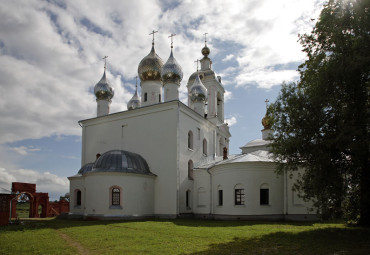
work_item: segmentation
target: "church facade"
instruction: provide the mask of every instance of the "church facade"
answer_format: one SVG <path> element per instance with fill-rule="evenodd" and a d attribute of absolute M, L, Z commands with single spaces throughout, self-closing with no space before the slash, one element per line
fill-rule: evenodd
<path fill-rule="evenodd" d="M 188 96 L 188 106 L 179 101 L 179 89 L 183 74 L 180 66 L 174 57 L 172 46 L 169 58 L 165 64 L 155 52 L 153 36 L 152 49 L 148 55 L 142 59 L 138 67 L 141 89 L 141 97 L 136 90 L 132 99 L 128 102 L 127 111 L 109 114 L 109 106 L 114 95 L 114 91 L 107 80 L 105 73 L 94 89 L 97 102 L 97 117 L 79 121 L 82 131 L 82 166 L 77 174 L 68 178 L 70 182 L 70 217 L 89 218 L 140 218 L 153 217 L 174 218 L 184 216 L 221 219 L 306 219 L 314 216 L 310 209 L 311 205 L 304 202 L 292 189 L 295 178 L 289 178 L 286 174 L 280 175 L 275 174 L 276 165 L 268 150 L 270 127 L 265 123 L 261 139 L 254 140 L 242 147 L 242 153 L 237 155 L 228 155 L 230 134 L 228 125 L 224 120 L 224 90 L 221 79 L 212 69 L 212 60 L 208 57 L 210 50 L 206 44 L 202 50 L 203 57 L 200 61 L 201 68 L 192 74 L 187 82 Z"/>

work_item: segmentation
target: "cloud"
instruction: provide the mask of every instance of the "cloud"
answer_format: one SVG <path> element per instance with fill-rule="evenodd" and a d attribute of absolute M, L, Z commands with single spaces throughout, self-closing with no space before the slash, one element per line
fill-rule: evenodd
<path fill-rule="evenodd" d="M 27 147 L 25 146 L 20 146 L 18 147 L 13 147 L 9 149 L 16 152 L 19 154 L 24 156 L 29 154 L 29 152 L 41 151 L 40 150 L 39 148 L 35 148 L 32 146 Z"/>
<path fill-rule="evenodd" d="M 225 119 L 225 122 L 228 123 L 228 126 L 231 126 L 237 123 L 237 120 L 235 116 L 231 116 L 230 118 Z"/>
<path fill-rule="evenodd" d="M 224 62 L 228 61 L 234 58 L 235 56 L 232 54 L 227 55 L 224 59 L 221 60 Z"/>
<path fill-rule="evenodd" d="M 4 143 L 55 135 L 80 135 L 81 130 L 77 123 L 81 119 L 96 117 L 96 101 L 92 93 L 94 85 L 99 81 L 103 73 L 103 56 L 108 56 L 107 78 L 115 89 L 115 94 L 111 107 L 111 112 L 126 110 L 126 105 L 134 93 L 132 85 L 137 74 L 137 67 L 141 59 L 149 53 L 151 45 L 150 31 L 157 29 L 161 32 L 155 35 L 155 49 L 165 62 L 170 54 L 170 45 L 169 34 L 176 33 L 174 40 L 174 56 L 182 67 L 184 76 L 180 90 L 180 99 L 186 103 L 187 79 L 197 69 L 193 61 L 200 57 L 200 50 L 203 45 L 203 33 L 208 32 L 208 45 L 211 50 L 211 58 L 219 58 L 219 63 L 235 61 L 237 66 L 229 68 L 218 64 L 217 71 L 226 75 L 223 82 L 229 89 L 231 95 L 233 84 L 240 87 L 257 86 L 263 88 L 268 88 L 296 78 L 295 72 L 290 69 L 274 70 L 270 66 L 283 65 L 303 60 L 304 56 L 297 41 L 297 34 L 310 30 L 313 24 L 309 20 L 316 17 L 323 1 L 290 0 L 282 1 L 269 0 L 235 1 L 203 1 L 187 0 L 169 4 L 169 1 L 148 1 L 144 0 L 130 1 L 113 0 L 106 4 L 104 0 L 86 1 L 78 0 L 66 2 L 27 0 L 29 1 L 4 1 L 0 9 L 0 114 L 2 121 L 0 136 L 0 143 Z M 18 153 L 28 153 L 29 150 L 18 148 Z"/>

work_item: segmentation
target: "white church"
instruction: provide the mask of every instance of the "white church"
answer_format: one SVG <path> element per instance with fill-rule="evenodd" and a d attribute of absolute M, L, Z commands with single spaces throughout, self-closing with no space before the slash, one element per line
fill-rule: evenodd
<path fill-rule="evenodd" d="M 155 51 L 153 34 L 152 49 L 148 55 L 142 59 L 138 67 L 138 75 L 140 79 L 141 98 L 137 90 L 127 105 L 127 111 L 109 114 L 109 108 L 114 92 L 106 77 L 105 70 L 102 78 L 95 86 L 94 91 L 97 103 L 97 117 L 79 121 L 82 131 L 82 166 L 76 175 L 69 177 L 70 185 L 70 218 L 99 219 L 149 218 L 153 217 L 166 218 L 189 217 L 216 219 L 265 219 L 274 220 L 293 219 L 302 220 L 315 218 L 315 213 L 311 210 L 311 204 L 304 202 L 292 188 L 296 178 L 286 175 L 278 175 L 275 171 L 276 165 L 269 151 L 269 137 L 272 133 L 267 115 L 263 120 L 262 138 L 251 141 L 241 148 L 241 155 L 228 155 L 230 134 L 228 126 L 224 119 L 224 89 L 220 78 L 212 69 L 212 62 L 209 57 L 210 51 L 206 43 L 201 51 L 203 56 L 200 62 L 200 69 L 193 73 L 188 80 L 188 105 L 183 104 L 179 99 L 179 89 L 183 75 L 181 67 L 174 57 L 172 43 L 170 55 L 165 65 Z"/>

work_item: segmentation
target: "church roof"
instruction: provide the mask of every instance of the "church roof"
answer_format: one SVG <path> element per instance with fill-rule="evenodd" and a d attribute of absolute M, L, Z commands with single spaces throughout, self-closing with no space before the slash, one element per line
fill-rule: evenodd
<path fill-rule="evenodd" d="M 148 165 L 145 159 L 140 155 L 135 153 L 122 150 L 113 150 L 106 152 L 97 159 L 92 167 L 91 172 L 114 172 L 133 173 L 138 174 L 155 175 L 151 173 Z"/>
<path fill-rule="evenodd" d="M 258 139 L 254 139 L 256 140 L 252 140 L 243 146 L 239 148 L 245 148 L 259 146 L 263 146 L 267 145 L 271 143 L 272 142 L 268 140 Z"/>

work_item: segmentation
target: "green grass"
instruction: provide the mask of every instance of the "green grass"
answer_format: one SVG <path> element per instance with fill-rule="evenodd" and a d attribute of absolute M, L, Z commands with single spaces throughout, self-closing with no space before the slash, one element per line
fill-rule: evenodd
<path fill-rule="evenodd" d="M 77 249 L 60 237 L 60 233 L 67 235 L 72 240 L 78 243 L 92 254 L 370 254 L 370 229 L 346 226 L 340 223 L 289 223 L 283 222 L 277 223 L 253 222 L 188 220 L 152 221 L 87 221 L 65 220 L 40 220 L 24 223 L 24 225 L 0 227 L 0 254 L 78 254 Z"/>

